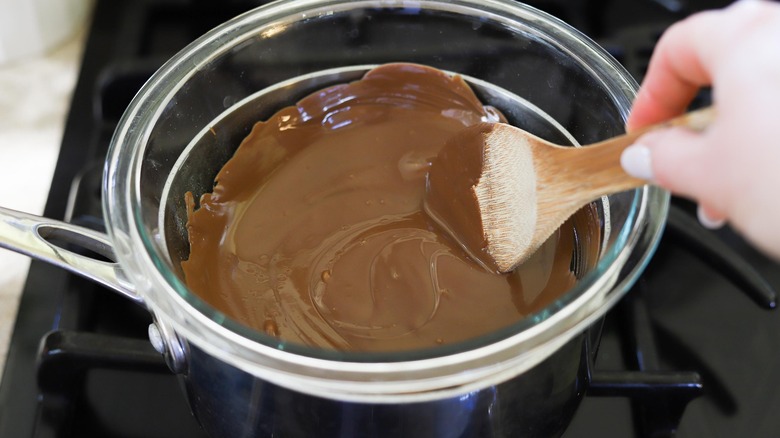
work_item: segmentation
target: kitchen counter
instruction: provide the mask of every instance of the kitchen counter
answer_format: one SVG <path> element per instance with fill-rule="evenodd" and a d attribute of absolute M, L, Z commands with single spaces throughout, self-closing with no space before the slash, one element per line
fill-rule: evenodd
<path fill-rule="evenodd" d="M 0 65 L 0 206 L 35 214 L 41 214 L 45 205 L 59 150 L 64 124 L 77 75 L 86 32 L 82 29 L 74 36 L 45 54 Z M 2 372 L 20 297 L 31 259 L 0 248 L 0 376 Z"/>

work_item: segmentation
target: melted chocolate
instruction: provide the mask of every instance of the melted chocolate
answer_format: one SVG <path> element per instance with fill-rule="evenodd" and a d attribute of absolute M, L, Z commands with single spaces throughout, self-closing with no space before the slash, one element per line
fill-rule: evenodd
<path fill-rule="evenodd" d="M 483 106 L 463 80 L 420 65 L 392 64 L 371 70 L 362 80 L 321 90 L 256 125 L 218 175 L 213 192 L 202 196 L 199 209 L 189 212 L 190 259 L 182 264 L 188 286 L 205 301 L 237 321 L 285 341 L 333 349 L 364 351 L 393 351 L 423 348 L 469 339 L 506 326 L 548 305 L 573 285 L 572 258 L 576 250 L 588 249 L 578 257 L 593 262 L 599 239 L 596 214 L 592 208 L 585 209 L 569 221 L 525 264 L 509 275 L 494 274 L 475 262 L 423 210 L 425 179 L 431 162 L 447 140 L 471 124 L 502 119 L 496 110 Z"/>

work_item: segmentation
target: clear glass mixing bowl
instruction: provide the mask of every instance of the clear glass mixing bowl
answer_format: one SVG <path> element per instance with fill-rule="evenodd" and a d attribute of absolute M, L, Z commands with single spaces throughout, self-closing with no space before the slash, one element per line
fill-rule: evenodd
<path fill-rule="evenodd" d="M 277 83 L 277 93 L 254 106 L 256 121 L 303 96 L 303 89 L 286 86 L 302 76 L 315 77 L 313 85 L 324 85 L 333 78 L 318 79 L 322 70 L 396 62 L 421 63 L 496 85 L 553 118 L 577 143 L 591 143 L 621 133 L 637 86 L 625 70 L 590 39 L 555 18 L 524 5 L 506 0 L 390 1 L 304 0 L 272 3 L 231 20 L 192 43 L 163 66 L 140 91 L 126 111 L 113 138 L 105 173 L 104 210 L 118 260 L 158 321 L 208 353 L 255 376 L 304 393 L 349 400 L 395 401 L 432 399 L 484 387 L 518 375 L 550 355 L 605 313 L 632 284 L 653 252 L 665 222 L 669 198 L 665 191 L 649 186 L 609 197 L 601 207 L 604 240 L 596 267 L 582 277 L 576 286 L 542 311 L 507 328 L 461 344 L 410 353 L 372 354 L 328 351 L 282 343 L 230 320 L 186 289 L 178 262 L 187 254 L 182 189 L 191 190 L 197 195 L 210 189 L 214 177 L 252 125 L 217 131 L 211 148 L 204 149 L 182 169 L 180 158 L 188 146 L 223 114 L 251 100 L 252 95 Z M 545 136 L 525 113 L 497 104 L 512 122 Z M 187 172 L 177 189 L 171 190 L 171 179 L 179 172 Z"/>

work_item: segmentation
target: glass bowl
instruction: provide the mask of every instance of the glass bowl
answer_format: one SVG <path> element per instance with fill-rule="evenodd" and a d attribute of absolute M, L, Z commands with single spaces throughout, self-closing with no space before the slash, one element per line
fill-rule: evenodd
<path fill-rule="evenodd" d="M 171 328 L 187 344 L 193 344 L 222 361 L 265 380 L 303 393 L 348 400 L 379 400 L 386 402 L 440 398 L 507 380 L 538 364 L 602 316 L 634 282 L 653 252 L 664 226 L 670 195 L 652 185 L 607 197 L 599 203 L 603 240 L 597 263 L 573 288 L 543 310 L 508 327 L 466 342 L 422 351 L 373 354 L 325 350 L 284 343 L 236 323 L 187 290 L 178 262 L 187 255 L 183 191 L 192 190 L 196 197 L 212 188 L 213 178 L 251 127 L 250 120 L 237 121 L 230 130 L 219 129 L 211 146 L 192 152 L 192 145 L 222 119 L 251 103 L 257 121 L 319 87 L 344 78 L 340 73 L 391 62 L 413 62 L 464 75 L 473 84 L 490 83 L 513 98 L 493 102 L 513 123 L 549 138 L 544 126 L 557 125 L 572 143 L 588 144 L 622 133 L 637 84 L 618 63 L 586 36 L 555 18 L 522 4 L 505 0 L 409 1 L 301 1 L 271 3 L 224 23 L 189 45 L 164 65 L 139 92 L 123 116 L 112 141 L 104 178 L 104 212 L 116 255 L 158 322 Z M 524 102 L 546 123 L 536 124 L 535 119 L 508 102 Z M 272 97 L 256 100 L 257 93 Z M 305 79 L 308 87 L 296 87 Z"/>

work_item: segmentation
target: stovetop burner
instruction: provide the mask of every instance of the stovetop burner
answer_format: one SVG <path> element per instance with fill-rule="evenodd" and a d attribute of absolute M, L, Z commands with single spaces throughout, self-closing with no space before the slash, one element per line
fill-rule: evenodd
<path fill-rule="evenodd" d="M 698 226 L 686 202 L 675 199 L 664 240 L 638 283 L 604 320 L 596 363 L 589 363 L 590 388 L 565 438 L 670 436 L 689 437 L 778 436 L 780 404 L 780 317 L 764 310 L 780 282 L 780 267 L 757 253 L 728 229 L 713 233 Z M 33 262 L 23 295 L 0 392 L 0 437 L 203 437 L 189 409 L 179 383 L 147 340 L 148 312 L 90 282 L 43 263 Z M 139 87 L 171 55 L 214 26 L 260 3 L 251 1 L 211 2 L 194 0 L 136 1 L 98 1 L 81 71 L 66 126 L 61 151 L 44 215 L 96 229 L 103 227 L 100 197 L 103 160 L 117 121 Z M 581 29 L 610 51 L 637 79 L 641 79 L 657 38 L 669 24 L 695 10 L 723 6 L 724 1 L 675 1 L 541 0 L 530 3 Z M 699 103 L 706 103 L 709 95 L 702 93 Z M 600 327 L 593 327 L 594 340 Z"/>

